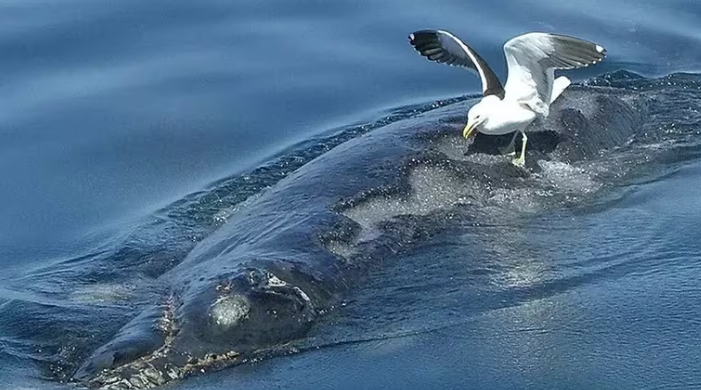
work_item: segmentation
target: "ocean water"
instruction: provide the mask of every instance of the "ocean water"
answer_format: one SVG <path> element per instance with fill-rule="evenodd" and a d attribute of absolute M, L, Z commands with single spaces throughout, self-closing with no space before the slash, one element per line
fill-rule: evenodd
<path fill-rule="evenodd" d="M 54 341 L 64 332 L 74 335 L 93 322 L 78 315 L 99 315 L 61 302 L 67 294 L 85 304 L 127 301 L 132 290 L 148 290 L 166 259 L 176 264 L 195 242 L 215 230 L 237 206 L 339 141 L 326 144 L 315 141 L 355 126 L 364 133 L 414 108 L 480 91 L 478 78 L 463 70 L 430 63 L 417 55 L 407 43 L 407 34 L 421 28 L 445 28 L 466 40 L 504 77 L 502 44 L 513 35 L 534 30 L 574 34 L 606 46 L 608 58 L 597 66 L 568 73 L 576 82 L 621 69 L 652 77 L 680 71 L 701 72 L 701 5 L 692 0 L 656 1 L 431 1 L 185 1 L 13 0 L 0 2 L 0 263 L 0 388 L 65 388 L 80 351 L 75 340 Z M 441 234 L 394 264 L 376 269 L 374 277 L 353 296 L 348 307 L 314 333 L 351 336 L 347 342 L 197 377 L 174 386 L 179 389 L 366 388 L 516 388 L 551 389 L 701 388 L 699 303 L 701 262 L 698 221 L 701 216 L 701 165 L 696 158 L 659 167 L 639 182 L 622 184 L 605 198 L 571 213 L 546 213 L 527 219 L 528 233 L 515 243 L 506 236 L 519 233 L 515 227 L 489 232 L 484 258 L 501 259 L 507 272 L 499 282 L 526 286 L 544 278 L 562 280 L 567 287 L 538 290 L 513 304 L 485 305 L 491 309 L 465 314 L 470 307 L 458 303 L 482 293 L 469 277 L 439 283 L 446 275 L 427 266 L 420 277 L 405 279 L 402 264 L 422 264 L 438 256 L 442 265 L 460 263 L 465 246 L 475 246 L 470 229 Z M 92 289 L 74 289 L 71 273 L 60 273 L 72 264 L 103 260 L 107 256 L 156 266 Z M 118 329 L 134 307 L 121 303 L 107 312 L 104 332 Z M 33 285 L 32 275 L 51 275 L 51 284 Z M 66 322 L 54 322 L 54 310 L 66 309 Z M 28 301 L 35 312 L 11 309 Z M 602 276 L 581 279 L 580 270 Z"/>

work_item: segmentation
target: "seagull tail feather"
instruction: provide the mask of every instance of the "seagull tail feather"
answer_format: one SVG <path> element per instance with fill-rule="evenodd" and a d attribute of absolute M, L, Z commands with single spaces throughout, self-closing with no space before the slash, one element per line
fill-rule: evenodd
<path fill-rule="evenodd" d="M 572 82 L 565 76 L 561 76 L 554 80 L 553 85 L 550 104 L 552 104 Z"/>

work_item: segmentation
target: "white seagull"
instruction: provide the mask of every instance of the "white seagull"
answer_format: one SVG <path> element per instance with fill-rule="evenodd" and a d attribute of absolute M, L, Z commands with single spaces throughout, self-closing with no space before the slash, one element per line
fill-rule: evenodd
<path fill-rule="evenodd" d="M 409 35 L 409 42 L 420 54 L 435 62 L 464 67 L 476 72 L 479 76 L 482 84 L 483 98 L 468 111 L 468 121 L 463 132 L 463 137 L 468 138 L 475 131 L 492 135 L 502 135 L 514 132 L 514 136 L 505 151 L 515 155 L 514 146 L 517 134 L 522 134 L 522 146 L 520 156 L 512 161 L 515 165 L 523 167 L 525 163 L 525 153 L 527 138 L 524 131 L 527 126 L 537 118 L 543 119 L 548 116 L 550 104 L 570 85 L 570 80 L 563 76 L 554 79 L 554 69 L 574 69 L 598 63 L 605 57 L 606 51 L 602 46 L 574 37 L 556 34 L 533 32 L 515 37 L 504 44 L 504 50 L 508 71 L 508 78 L 504 88 L 498 78 L 478 53 L 450 32 L 439 30 L 420 30 Z"/>

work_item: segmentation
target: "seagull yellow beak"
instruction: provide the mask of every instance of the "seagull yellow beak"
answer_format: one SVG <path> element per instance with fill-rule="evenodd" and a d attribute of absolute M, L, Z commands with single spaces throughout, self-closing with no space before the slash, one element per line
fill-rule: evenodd
<path fill-rule="evenodd" d="M 477 125 L 478 124 L 474 122 L 470 124 L 469 120 L 463 131 L 463 137 L 467 140 L 474 131 Z"/>

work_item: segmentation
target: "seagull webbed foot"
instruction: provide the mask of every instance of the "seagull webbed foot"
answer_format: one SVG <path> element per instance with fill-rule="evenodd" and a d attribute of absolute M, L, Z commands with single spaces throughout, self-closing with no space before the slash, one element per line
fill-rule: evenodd
<path fill-rule="evenodd" d="M 514 165 L 521 168 L 525 167 L 525 159 L 523 155 L 519 156 L 521 157 L 515 158 L 510 162 Z"/>

